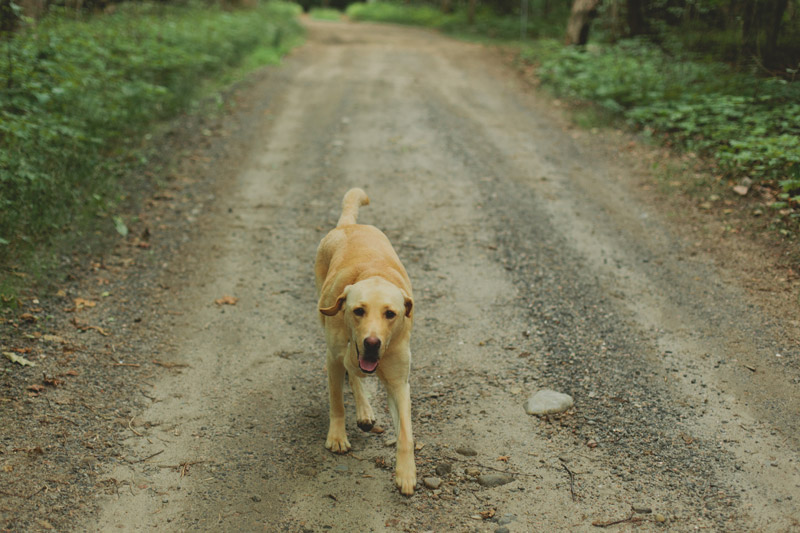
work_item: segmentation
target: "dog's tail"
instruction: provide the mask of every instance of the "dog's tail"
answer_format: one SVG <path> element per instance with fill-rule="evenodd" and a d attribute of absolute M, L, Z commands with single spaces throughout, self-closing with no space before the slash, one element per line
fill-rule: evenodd
<path fill-rule="evenodd" d="M 338 227 L 346 225 L 355 224 L 357 219 L 359 208 L 361 206 L 369 205 L 369 199 L 365 191 L 359 188 L 353 188 L 348 191 L 343 198 L 342 207 L 342 213 L 338 221 L 337 226 Z"/>

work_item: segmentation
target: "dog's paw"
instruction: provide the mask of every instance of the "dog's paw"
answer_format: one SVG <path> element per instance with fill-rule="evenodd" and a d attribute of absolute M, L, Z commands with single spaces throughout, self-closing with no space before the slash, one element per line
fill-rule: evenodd
<path fill-rule="evenodd" d="M 357 423 L 358 426 L 362 431 L 367 432 L 371 431 L 374 426 L 376 421 L 373 419 L 366 419 L 362 420 L 358 420 Z"/>
<path fill-rule="evenodd" d="M 405 496 L 409 496 L 413 495 L 415 487 L 417 481 L 415 472 L 403 473 L 397 471 L 396 473 L 395 482 L 401 494 Z"/>
<path fill-rule="evenodd" d="M 346 453 L 350 450 L 351 446 L 348 439 L 347 439 L 346 435 L 333 435 L 329 434 L 325 444 L 326 448 L 335 453 Z"/>

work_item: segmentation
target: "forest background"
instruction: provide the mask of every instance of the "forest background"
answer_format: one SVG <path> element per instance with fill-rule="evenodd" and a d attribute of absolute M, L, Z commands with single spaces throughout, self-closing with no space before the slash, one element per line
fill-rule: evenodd
<path fill-rule="evenodd" d="M 116 2 L 105 0 L 0 0 L 0 263 L 4 301 L 8 303 L 23 277 L 45 272 L 69 259 L 66 250 L 92 249 L 99 234 L 127 234 L 126 215 L 144 192 L 164 185 L 170 174 L 131 177 L 147 165 L 160 124 L 184 113 L 221 111 L 226 105 L 223 87 L 261 65 L 275 62 L 302 39 L 298 4 L 250 0 L 154 2 Z M 720 186 L 738 200 L 751 203 L 751 215 L 767 221 L 762 227 L 792 242 L 796 238 L 800 195 L 800 0 L 443 0 L 435 2 L 392 2 L 350 3 L 345 0 L 301 0 L 302 9 L 319 18 L 335 17 L 344 11 L 350 19 L 423 25 L 466 38 L 501 44 L 511 49 L 519 66 L 534 69 L 537 81 L 559 98 L 591 103 L 591 113 L 582 115 L 586 126 L 622 122 L 647 138 L 701 158 L 706 169 L 697 187 Z"/>

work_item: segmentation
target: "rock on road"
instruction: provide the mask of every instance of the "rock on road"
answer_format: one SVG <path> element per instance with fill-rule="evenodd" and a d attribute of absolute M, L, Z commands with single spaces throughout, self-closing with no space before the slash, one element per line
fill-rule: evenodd
<path fill-rule="evenodd" d="M 631 193 L 641 176 L 588 132 L 575 132 L 490 50 L 417 29 L 365 24 L 308 22 L 308 42 L 252 88 L 250 97 L 270 99 L 253 130 L 252 146 L 234 169 L 220 169 L 214 203 L 198 217 L 197 230 L 162 274 L 173 293 L 176 321 L 171 330 L 171 360 L 190 365 L 155 382 L 148 393 L 155 401 L 136 418 L 147 423 L 128 439 L 129 457 L 153 458 L 118 466 L 107 474 L 127 487 L 99 498 L 100 510 L 84 527 L 89 530 L 328 531 L 596 531 L 596 525 L 621 520 L 621 530 L 787 531 L 800 526 L 800 474 L 798 456 L 797 334 L 747 298 L 747 293 L 721 276 L 712 263 L 675 234 L 664 216 Z M 380 226 L 393 242 L 415 285 L 416 309 L 411 386 L 419 486 L 413 498 L 401 497 L 392 484 L 393 434 L 383 392 L 375 386 L 373 404 L 384 433 L 363 433 L 356 428 L 351 394 L 346 395 L 351 453 L 341 457 L 324 450 L 327 420 L 323 338 L 316 312 L 312 266 L 318 240 L 336 223 L 344 190 L 365 187 L 373 203 L 361 210 L 360 222 Z M 566 414 L 542 419 L 525 414 L 525 399 L 546 387 L 572 395 L 576 404 Z M 238 297 L 236 305 L 214 305 L 223 294 Z"/>

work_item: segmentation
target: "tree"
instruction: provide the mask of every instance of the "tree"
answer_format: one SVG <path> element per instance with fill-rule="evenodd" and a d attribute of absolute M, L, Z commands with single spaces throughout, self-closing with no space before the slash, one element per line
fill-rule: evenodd
<path fill-rule="evenodd" d="M 565 43 L 568 45 L 584 45 L 588 42 L 589 28 L 591 21 L 597 14 L 597 9 L 601 0 L 574 0 L 567 26 Z"/>

